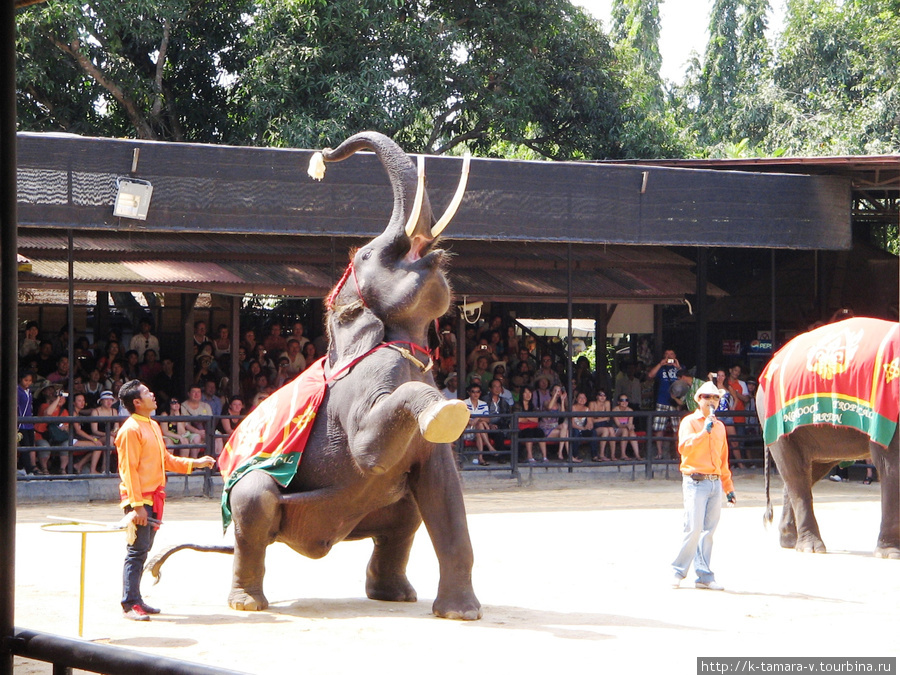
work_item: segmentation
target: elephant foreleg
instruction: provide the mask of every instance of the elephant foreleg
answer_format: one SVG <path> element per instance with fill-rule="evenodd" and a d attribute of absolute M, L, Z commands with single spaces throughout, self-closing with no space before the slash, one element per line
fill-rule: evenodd
<path fill-rule="evenodd" d="M 885 449 L 870 442 L 871 454 L 871 460 L 878 473 L 881 487 L 882 521 L 878 540 L 874 554 L 880 558 L 900 559 L 900 478 L 898 466 L 898 438 L 895 434 L 891 447 Z"/>
<path fill-rule="evenodd" d="M 360 467 L 375 474 L 384 473 L 400 461 L 415 438 L 419 435 L 432 442 L 448 442 L 459 437 L 468 422 L 469 412 L 464 402 L 456 400 L 448 401 L 433 387 L 421 382 L 406 382 L 392 392 L 381 397 L 361 421 L 356 434 L 350 443 L 352 452 Z"/>
<path fill-rule="evenodd" d="M 781 525 L 781 546 L 790 547 L 793 540 L 793 548 L 798 551 L 822 553 L 826 552 L 813 511 L 812 485 L 826 475 L 835 463 L 814 464 L 791 435 L 778 440 L 779 447 L 773 446 L 773 452 L 785 486 L 784 510 Z"/>
<path fill-rule="evenodd" d="M 278 490 L 273 479 L 261 471 L 251 471 L 232 488 L 231 502 L 235 528 L 235 551 L 232 586 L 228 599 L 229 606 L 234 610 L 259 611 L 268 608 L 268 602 L 263 592 L 263 580 L 265 572 L 265 556 L 267 547 L 275 540 L 280 522 L 281 510 Z"/>
<path fill-rule="evenodd" d="M 482 610 L 472 585 L 473 552 L 467 526 L 463 496 L 458 474 L 450 445 L 442 444 L 436 446 L 431 456 L 421 467 L 411 484 L 412 489 L 439 561 L 440 578 L 437 596 L 433 604 L 433 613 L 439 617 L 466 620 L 476 620 L 482 618 Z"/>

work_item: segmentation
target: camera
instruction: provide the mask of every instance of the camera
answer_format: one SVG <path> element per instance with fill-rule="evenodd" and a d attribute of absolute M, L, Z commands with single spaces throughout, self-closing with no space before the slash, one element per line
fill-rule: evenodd
<path fill-rule="evenodd" d="M 670 359 L 672 358 L 666 360 L 668 364 L 672 364 L 674 363 L 674 359 Z"/>
<path fill-rule="evenodd" d="M 60 390 L 59 392 L 58 390 L 58 397 L 64 398 L 68 397 L 68 393 L 64 391 Z"/>

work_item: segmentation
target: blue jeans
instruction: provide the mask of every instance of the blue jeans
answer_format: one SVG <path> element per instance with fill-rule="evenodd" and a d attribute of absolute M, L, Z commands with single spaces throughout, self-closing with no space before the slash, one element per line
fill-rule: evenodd
<path fill-rule="evenodd" d="M 719 522 L 722 506 L 722 488 L 720 480 L 705 480 L 695 481 L 689 476 L 683 476 L 684 526 L 684 533 L 681 548 L 672 565 L 675 573 L 683 578 L 686 577 L 692 560 L 697 577 L 696 582 L 709 583 L 715 580 L 714 574 L 709 567 L 713 542 L 713 535 Z"/>
<path fill-rule="evenodd" d="M 144 565 L 154 541 L 156 531 L 151 524 L 137 527 L 137 535 L 134 543 L 127 545 L 124 565 L 122 606 L 125 611 L 129 610 L 134 604 L 142 603 L 140 584 Z M 148 504 L 144 506 L 149 518 L 157 518 L 156 514 Z"/>

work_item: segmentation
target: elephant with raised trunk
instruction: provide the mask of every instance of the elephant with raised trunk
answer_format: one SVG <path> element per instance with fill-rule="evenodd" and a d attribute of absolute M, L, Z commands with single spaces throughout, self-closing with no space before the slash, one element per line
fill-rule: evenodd
<path fill-rule="evenodd" d="M 780 544 L 804 552 L 826 553 L 813 510 L 812 486 L 840 462 L 871 458 L 881 480 L 882 522 L 875 550 L 876 557 L 900 559 L 900 442 L 898 438 L 900 399 L 900 328 L 897 323 L 868 318 L 852 318 L 822 327 L 793 339 L 775 355 L 760 376 L 757 403 L 766 444 L 784 481 L 783 511 L 780 526 Z M 769 498 L 769 463 L 766 455 L 766 521 L 773 520 Z"/>
<path fill-rule="evenodd" d="M 375 545 L 366 573 L 366 594 L 374 600 L 413 602 L 418 598 L 406 575 L 406 565 L 416 531 L 424 520 L 440 564 L 440 578 L 432 612 L 441 617 L 476 621 L 483 615 L 471 583 L 473 557 L 459 476 L 451 445 L 465 429 L 470 415 L 463 401 L 445 401 L 432 380 L 426 337 L 429 324 L 447 312 L 452 297 L 444 269 L 448 257 L 435 241 L 457 208 L 464 190 L 469 158 L 463 160 L 463 178 L 447 212 L 436 224 L 424 186 L 423 158 L 417 167 L 391 139 L 376 132 L 361 132 L 335 148 L 315 155 L 309 173 L 321 179 L 325 162 L 342 161 L 362 149 L 373 150 L 389 175 L 394 197 L 393 212 L 385 231 L 355 252 L 344 276 L 327 300 L 328 355 L 308 370 L 320 373 L 306 378 L 320 384 L 318 406 L 297 406 L 300 378 L 279 390 L 241 423 L 230 439 L 222 458 L 238 456 L 248 443 L 272 441 L 261 455 L 277 454 L 261 462 L 272 470 L 249 470 L 219 463 L 228 479 L 222 506 L 234 516 L 235 548 L 176 546 L 147 564 L 156 576 L 164 559 L 180 547 L 234 553 L 233 583 L 228 600 L 234 610 L 262 610 L 269 605 L 262 589 L 267 545 L 279 540 L 309 558 L 323 558 L 339 541 L 371 538 Z M 294 440 L 304 434 L 305 445 L 298 451 Z"/>

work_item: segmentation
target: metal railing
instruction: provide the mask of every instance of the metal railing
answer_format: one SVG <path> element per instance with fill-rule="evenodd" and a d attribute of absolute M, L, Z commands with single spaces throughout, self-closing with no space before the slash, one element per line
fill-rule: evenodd
<path fill-rule="evenodd" d="M 516 478 L 522 468 L 566 467 L 569 471 L 610 466 L 631 468 L 633 477 L 642 465 L 646 477 L 652 478 L 659 469 L 667 472 L 680 462 L 677 452 L 677 428 L 687 411 L 639 411 L 580 412 L 556 411 L 517 412 L 487 417 L 501 420 L 505 427 L 488 430 L 467 429 L 454 445 L 462 471 L 509 471 Z M 44 417 L 19 418 L 19 422 L 45 423 L 56 422 L 69 429 L 69 443 L 64 445 L 18 446 L 19 455 L 33 451 L 55 455 L 70 453 L 69 465 L 74 467 L 74 453 L 90 452 L 100 449 L 104 454 L 99 462 L 103 468 L 98 474 L 75 474 L 81 479 L 104 478 L 118 475 L 113 453 L 115 448 L 111 434 L 108 430 L 102 446 L 74 445 L 71 421 L 83 424 L 95 422 L 100 425 L 125 421 L 123 417 Z M 568 434 L 550 439 L 520 437 L 519 419 L 536 417 L 568 419 L 587 416 L 591 428 L 597 420 L 612 419 L 616 430 L 614 418 L 632 418 L 635 429 L 634 435 L 610 436 Z M 751 410 L 717 412 L 716 417 L 735 432 L 728 436 L 730 449 L 738 448 L 743 459 L 731 459 L 732 469 L 738 463 L 751 467 L 763 467 L 764 449 L 757 413 Z M 219 415 L 215 416 L 161 416 L 155 419 L 162 424 L 188 422 L 205 430 L 203 443 L 170 445 L 171 451 L 199 449 L 198 456 L 217 456 L 229 435 L 220 430 L 220 421 L 226 418 L 238 423 L 244 416 Z M 564 460 L 530 463 L 522 459 L 521 452 L 524 443 L 557 445 L 564 442 L 568 444 Z M 601 444 L 624 444 L 630 450 L 633 442 L 638 445 L 640 457 L 597 462 L 590 460 Z M 473 438 L 477 434 L 500 439 L 500 447 L 495 451 L 478 451 Z M 20 475 L 18 481 L 73 479 L 74 474 Z M 668 419 L 667 431 L 661 434 L 653 430 L 653 420 L 660 417 Z M 207 469 L 203 493 L 208 496 L 212 493 L 211 477 L 215 471 Z M 575 450 L 583 445 L 591 445 L 591 453 L 580 462 Z M 474 464 L 470 461 L 481 454 L 492 461 L 488 465 Z M 658 457 L 657 442 L 662 447 L 663 455 Z"/>
<path fill-rule="evenodd" d="M 467 429 L 465 433 L 455 444 L 461 471 L 509 471 L 513 477 L 518 477 L 522 467 L 530 468 L 565 467 L 569 471 L 610 466 L 631 467 L 633 479 L 639 467 L 643 466 L 646 477 L 652 478 L 658 470 L 667 471 L 681 463 L 677 453 L 677 428 L 687 411 L 575 411 L 537 411 L 484 416 L 505 422 L 505 428 L 486 430 Z M 632 418 L 635 429 L 634 435 L 620 436 L 585 436 L 572 434 L 570 425 L 568 435 L 551 438 L 520 438 L 519 419 L 524 418 L 548 418 L 565 419 L 588 417 L 590 427 L 594 426 L 593 420 L 612 420 L 616 430 L 614 418 Z M 743 459 L 731 461 L 732 467 L 737 463 L 762 467 L 764 448 L 756 412 L 748 410 L 716 412 L 717 418 L 735 431 L 728 436 L 730 448 L 738 448 Z M 593 448 L 605 443 L 625 443 L 629 449 L 634 441 L 638 446 L 640 457 L 622 460 L 592 461 L 590 455 L 583 461 L 577 461 L 576 448 L 587 443 Z M 568 443 L 563 461 L 527 463 L 522 460 L 520 451 L 524 443 L 556 445 L 563 442 Z M 476 433 L 502 439 L 502 448 L 496 451 L 478 450 L 473 438 Z M 654 431 L 653 418 L 667 418 L 667 430 L 662 433 Z M 489 458 L 489 464 L 475 464 L 470 461 L 479 456 Z M 735 418 L 745 420 L 736 424 Z M 662 448 L 662 456 L 657 455 Z"/>
<path fill-rule="evenodd" d="M 54 674 L 71 674 L 73 668 L 110 675 L 223 675 L 236 674 L 240 672 L 180 660 L 169 657 L 148 654 L 111 645 L 100 644 L 28 629 L 14 628 L 12 636 L 2 638 L 12 654 L 29 659 L 52 663 Z"/>
<path fill-rule="evenodd" d="M 42 424 L 47 423 L 59 424 L 68 433 L 68 441 L 62 444 L 50 445 L 19 445 L 16 450 L 19 456 L 34 452 L 41 456 L 48 456 L 48 463 L 57 457 L 61 466 L 61 455 L 68 455 L 67 473 L 32 474 L 23 475 L 19 472 L 17 481 L 46 481 L 80 479 L 98 479 L 118 476 L 117 464 L 114 460 L 115 454 L 114 436 L 111 430 L 116 423 L 121 424 L 126 418 L 119 416 L 33 416 L 18 418 L 18 423 Z M 167 447 L 178 455 L 183 450 L 198 450 L 197 456 L 216 456 L 229 435 L 219 430 L 221 419 L 228 419 L 238 423 L 243 417 L 228 415 L 206 416 L 183 416 L 161 416 L 153 418 L 161 424 L 185 422 L 204 430 L 203 443 L 181 443 Z M 101 445 L 77 444 L 72 423 L 84 426 L 95 423 L 99 429 L 104 429 Z M 99 450 L 102 454 L 98 462 L 99 473 L 79 473 L 75 468 L 76 457 Z M 204 469 L 204 496 L 212 495 L 211 477 L 215 470 Z"/>

